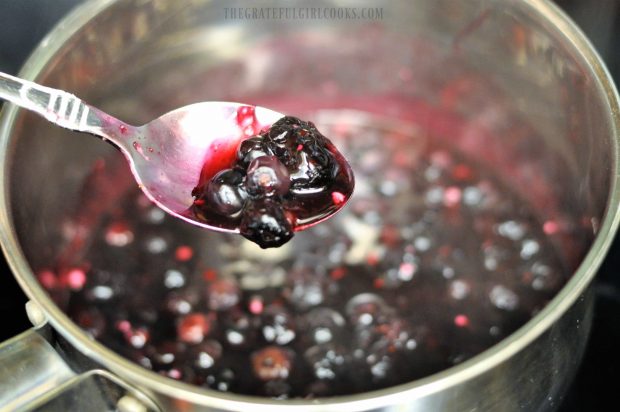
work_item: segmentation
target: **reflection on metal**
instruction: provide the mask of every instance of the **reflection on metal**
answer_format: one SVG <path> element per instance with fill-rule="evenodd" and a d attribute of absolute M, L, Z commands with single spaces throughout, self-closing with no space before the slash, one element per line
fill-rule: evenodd
<path fill-rule="evenodd" d="M 0 345 L 0 411 L 44 411 L 48 412 L 91 411 L 96 412 L 112 410 L 114 405 L 118 405 L 123 412 L 155 412 L 161 410 L 147 396 L 108 372 L 101 370 L 93 370 L 77 375 L 40 332 L 35 329 L 31 329 Z"/>
<path fill-rule="evenodd" d="M 39 305 L 33 300 L 29 300 L 26 304 L 26 311 L 28 318 L 32 324 L 35 328 L 39 328 L 43 326 L 47 323 L 47 318 L 45 314 Z"/>

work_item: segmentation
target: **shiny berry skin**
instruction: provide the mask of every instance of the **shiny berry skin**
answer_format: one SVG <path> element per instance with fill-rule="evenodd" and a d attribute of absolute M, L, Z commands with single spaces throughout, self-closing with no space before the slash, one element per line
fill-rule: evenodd
<path fill-rule="evenodd" d="M 301 127 L 302 120 L 292 116 L 285 116 L 274 123 L 271 127 L 267 135 L 269 141 L 275 143 L 280 144 L 284 144 L 289 138 L 290 134 Z"/>
<path fill-rule="evenodd" d="M 153 346 L 147 346 L 145 349 L 145 353 L 152 362 L 154 367 L 157 369 L 162 369 L 167 368 L 183 359 L 183 355 L 186 351 L 186 345 L 181 342 L 176 342 L 167 340 Z"/>
<path fill-rule="evenodd" d="M 370 293 L 362 293 L 353 297 L 347 302 L 345 310 L 349 318 L 349 322 L 354 326 L 358 328 L 363 328 L 381 323 L 389 319 L 393 313 L 393 309 L 387 305 L 385 301 L 378 295 Z"/>
<path fill-rule="evenodd" d="M 296 334 L 293 315 L 280 306 L 270 306 L 264 311 L 262 318 L 262 334 L 264 339 L 268 342 L 280 345 L 286 345 L 295 339 Z"/>
<path fill-rule="evenodd" d="M 221 344 L 215 340 L 207 340 L 190 349 L 190 357 L 193 361 L 193 366 L 201 370 L 209 369 L 216 365 L 222 356 L 223 350 Z"/>
<path fill-rule="evenodd" d="M 287 193 L 290 186 L 290 177 L 287 168 L 274 156 L 262 156 L 253 160 L 247 169 L 247 173 L 245 181 L 245 188 L 248 194 L 252 196 L 264 196 L 283 195 Z"/>
<path fill-rule="evenodd" d="M 270 153 L 270 151 L 266 149 L 263 140 L 261 136 L 257 136 L 246 139 L 239 146 L 237 153 L 237 160 L 236 167 L 241 170 L 245 170 L 250 164 L 253 160 L 259 157 L 264 156 L 268 156 Z"/>
<path fill-rule="evenodd" d="M 336 340 L 342 335 L 346 324 L 346 320 L 340 313 L 333 309 L 326 307 L 318 307 L 307 313 L 303 318 L 303 329 L 307 335 L 311 337 L 312 342 L 320 345 Z"/>
<path fill-rule="evenodd" d="M 320 380 L 333 380 L 343 376 L 347 366 L 349 356 L 346 348 L 338 345 L 329 344 L 313 346 L 306 350 L 303 355 L 306 362 L 311 367 L 316 378 Z"/>
<path fill-rule="evenodd" d="M 233 308 L 222 315 L 222 328 L 225 342 L 233 349 L 237 349 L 241 348 L 246 349 L 256 344 L 258 333 L 257 327 L 253 320 L 255 320 L 238 308 Z"/>
<path fill-rule="evenodd" d="M 216 210 L 221 214 L 227 216 L 233 216 L 240 212 L 244 205 L 247 196 L 241 184 L 245 177 L 239 171 L 231 169 L 225 169 L 215 175 L 209 183 L 206 192 L 206 200 L 210 207 Z"/>
<path fill-rule="evenodd" d="M 241 234 L 248 239 L 258 244 L 261 248 L 278 247 L 282 245 L 292 238 L 293 234 L 293 229 L 291 224 L 286 217 L 282 207 L 275 202 L 269 199 L 260 199 L 252 202 L 247 205 L 243 212 L 239 229 Z"/>

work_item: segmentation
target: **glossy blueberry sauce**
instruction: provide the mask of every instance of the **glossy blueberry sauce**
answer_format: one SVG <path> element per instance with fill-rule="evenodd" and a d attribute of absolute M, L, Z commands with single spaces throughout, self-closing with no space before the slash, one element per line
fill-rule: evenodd
<path fill-rule="evenodd" d="M 263 248 L 278 247 L 290 240 L 296 230 L 300 230 L 326 218 L 342 207 L 353 192 L 354 180 L 352 171 L 344 158 L 330 141 L 318 131 L 314 124 L 291 116 L 285 116 L 263 131 L 256 133 L 257 126 L 253 106 L 242 106 L 238 112 L 237 120 L 241 129 L 252 137 L 241 140 L 235 152 L 218 153 L 217 163 L 210 156 L 203 166 L 198 183 L 191 194 L 195 199 L 190 211 L 193 217 L 204 222 L 216 222 L 223 227 L 238 227 L 241 234 Z"/>
<path fill-rule="evenodd" d="M 240 236 L 211 233 L 179 221 L 156 208 L 131 183 L 104 208 L 92 198 L 104 197 L 105 192 L 86 191 L 94 211 L 90 212 L 88 240 L 75 243 L 76 231 L 66 231 L 64 240 L 73 255 L 37 272 L 41 283 L 65 312 L 91 336 L 123 356 L 162 375 L 214 390 L 286 399 L 300 397 L 310 398 L 359 393 L 412 381 L 453 366 L 489 348 L 523 325 L 549 301 L 566 281 L 568 273 L 551 244 L 566 223 L 560 220 L 539 220 L 534 210 L 489 170 L 471 159 L 425 139 L 413 129 L 365 119 L 336 117 L 337 121 L 320 123 L 321 128 L 348 159 L 356 175 L 356 191 L 344 209 L 334 217 L 300 233 L 282 247 L 264 250 Z M 106 187 L 107 180 L 132 182 L 128 170 L 121 180 L 117 164 L 107 159 L 94 168 L 89 187 Z M 269 156 L 241 160 L 248 164 L 246 179 L 266 164 L 276 175 L 282 172 Z M 241 178 L 232 167 L 226 174 L 213 179 L 210 184 L 234 186 Z M 229 198 L 227 214 L 244 198 L 233 191 L 220 194 Z M 260 183 L 252 182 L 247 191 L 265 191 Z M 268 190 L 285 191 L 284 178 Z M 341 199 L 330 190 L 329 199 L 335 204 Z M 73 222 L 86 222 L 81 213 L 71 218 Z M 246 146 L 263 145 L 250 139 Z"/>

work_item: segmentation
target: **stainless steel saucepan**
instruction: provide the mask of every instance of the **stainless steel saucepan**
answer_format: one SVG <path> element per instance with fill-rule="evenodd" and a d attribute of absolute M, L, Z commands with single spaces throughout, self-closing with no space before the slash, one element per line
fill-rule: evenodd
<path fill-rule="evenodd" d="M 572 277 L 555 298 L 523 327 L 490 349 L 454 367 L 410 383 L 358 395 L 310 400 L 274 400 L 212 391 L 168 379 L 134 364 L 92 339 L 64 314 L 39 284 L 32 270 L 54 260 L 63 228 L 62 218 L 75 209 L 83 181 L 96 158 L 115 155 L 113 149 L 91 139 L 53 128 L 33 115 L 8 106 L 3 110 L 0 127 L 0 221 L 2 246 L 15 276 L 30 299 L 27 309 L 35 328 L 0 346 L 0 409 L 96 410 L 263 411 L 535 411 L 556 410 L 579 364 L 590 328 L 592 298 L 588 288 L 618 227 L 618 176 L 618 95 L 601 60 L 574 24 L 551 3 L 543 0 L 497 0 L 323 1 L 311 3 L 314 8 L 368 7 L 382 11 L 376 19 L 316 18 L 252 18 L 252 14 L 231 16 L 231 8 L 310 8 L 302 1 L 235 2 L 212 0 L 104 0 L 87 2 L 66 18 L 44 39 L 19 75 L 49 86 L 67 90 L 118 117 L 138 125 L 169 110 L 196 101 L 214 100 L 252 102 L 286 113 L 319 108 L 356 108 L 409 121 L 414 119 L 425 134 L 437 136 L 495 170 L 538 210 L 542 219 L 561 216 L 570 228 L 555 243 Z M 421 112 L 419 101 L 451 115 L 437 121 L 430 110 Z M 282 78 L 282 61 L 300 66 L 296 75 Z M 447 119 L 461 118 L 461 124 L 448 123 Z M 446 97 L 445 90 L 451 84 L 453 95 Z"/>

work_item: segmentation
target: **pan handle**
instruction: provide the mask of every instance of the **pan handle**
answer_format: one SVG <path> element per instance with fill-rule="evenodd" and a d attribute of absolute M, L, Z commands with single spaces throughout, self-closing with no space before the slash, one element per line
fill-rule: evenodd
<path fill-rule="evenodd" d="M 100 412 L 114 410 L 125 412 L 141 412 L 160 411 L 159 407 L 147 396 L 108 371 L 97 369 L 80 372 L 74 371 L 43 335 L 51 335 L 51 327 L 46 324 L 40 327 L 30 329 L 0 344 L 0 412 L 9 411 L 87 411 Z"/>

